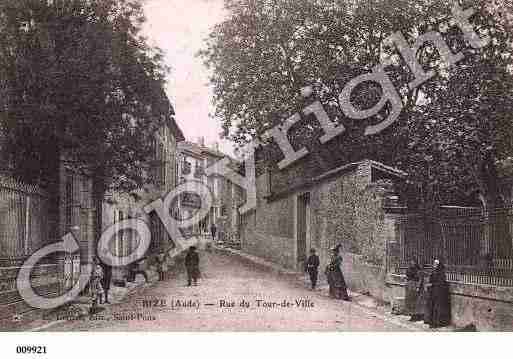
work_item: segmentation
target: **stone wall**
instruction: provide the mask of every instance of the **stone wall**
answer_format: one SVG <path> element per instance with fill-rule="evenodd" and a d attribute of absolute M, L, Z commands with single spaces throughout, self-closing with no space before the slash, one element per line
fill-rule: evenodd
<path fill-rule="evenodd" d="M 451 314 L 451 320 L 453 325 L 459 327 L 463 327 L 473 323 L 479 331 L 513 331 L 513 288 L 501 287 L 486 285 L 480 285 L 467 283 L 449 282 L 450 288 Z M 385 299 L 389 301 L 396 297 L 404 297 L 406 280 L 404 275 L 390 275 L 387 277 Z"/>
<path fill-rule="evenodd" d="M 328 260 L 330 254 L 329 249 L 341 243 L 343 252 L 358 256 L 360 262 L 376 266 L 385 266 L 385 250 L 387 239 L 394 234 L 393 220 L 384 213 L 383 206 L 384 192 L 380 183 L 372 183 L 369 174 L 368 164 L 363 163 L 354 171 L 340 175 L 315 187 L 311 191 L 311 228 L 312 246 L 320 249 L 321 259 Z"/>
<path fill-rule="evenodd" d="M 244 217 L 243 230 L 243 249 L 250 254 L 264 258 L 286 267 L 296 269 L 301 268 L 296 261 L 295 213 L 297 196 L 306 192 L 310 193 L 309 235 L 307 239 L 307 250 L 312 247 L 316 248 L 321 261 L 321 273 L 330 258 L 330 248 L 340 243 L 347 258 L 359 258 L 355 260 L 348 260 L 345 268 L 355 279 L 350 281 L 350 286 L 379 294 L 383 298 L 384 287 L 385 245 L 388 237 L 393 235 L 393 224 L 383 210 L 383 192 L 378 184 L 372 183 L 370 163 L 364 162 L 355 168 L 318 182 L 309 187 L 287 193 L 283 196 L 264 198 L 262 193 L 266 193 L 265 174 L 257 178 L 257 209 Z M 372 276 L 378 276 L 380 280 L 374 281 Z"/>
<path fill-rule="evenodd" d="M 295 268 L 295 247 L 293 229 L 294 219 L 294 215 L 293 211 L 294 207 L 293 198 L 285 198 L 271 202 L 262 197 L 265 185 L 265 175 L 261 175 L 257 180 L 257 208 L 244 215 L 241 227 L 241 235 L 242 249 L 248 253 L 279 264 L 288 268 Z"/>
<path fill-rule="evenodd" d="M 218 179 L 222 183 L 219 201 L 222 209 L 221 214 L 222 218 L 218 218 L 218 231 L 223 231 L 225 240 L 238 238 L 238 230 L 237 226 L 238 212 L 238 206 L 239 202 L 237 186 L 227 179 L 223 178 Z"/>
<path fill-rule="evenodd" d="M 223 179 L 222 193 L 221 194 L 220 203 L 224 210 L 224 219 L 222 222 L 224 231 L 227 237 L 225 238 L 231 238 L 235 240 L 240 238 L 240 233 L 239 212 L 238 208 L 243 202 L 243 189 L 227 179 Z"/>
<path fill-rule="evenodd" d="M 513 331 L 513 288 L 469 284 L 450 282 L 452 321 L 454 325 L 463 326 L 474 323 L 479 331 L 483 331 L 506 330 Z"/>
<path fill-rule="evenodd" d="M 386 289 L 385 285 L 386 281 L 386 269 L 382 266 L 369 264 L 364 261 L 361 255 L 357 255 L 349 253 L 345 253 L 343 256 L 343 261 L 342 268 L 347 286 L 353 291 L 360 293 L 365 293 L 370 295 L 374 298 L 383 302 L 387 301 L 386 294 Z"/>

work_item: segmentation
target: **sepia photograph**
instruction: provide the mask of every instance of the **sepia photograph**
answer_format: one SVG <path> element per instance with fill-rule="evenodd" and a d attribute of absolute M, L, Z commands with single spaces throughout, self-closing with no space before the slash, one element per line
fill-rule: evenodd
<path fill-rule="evenodd" d="M 319 337 L 333 333 L 401 333 L 400 340 L 413 332 L 441 338 L 455 332 L 513 332 L 513 3 L 508 0 L 0 0 L 0 336 L 16 333 L 156 333 L 255 333 L 315 333 Z M 4 346 L 12 357 L 53 357 L 44 341 L 27 338 Z M 94 347 L 95 335 L 86 340 Z"/>

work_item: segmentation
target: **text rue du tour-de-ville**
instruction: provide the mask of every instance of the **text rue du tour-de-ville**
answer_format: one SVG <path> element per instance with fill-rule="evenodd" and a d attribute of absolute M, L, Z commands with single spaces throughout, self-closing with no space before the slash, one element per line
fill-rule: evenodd
<path fill-rule="evenodd" d="M 274 300 L 258 299 L 247 300 L 245 299 L 220 299 L 214 302 L 203 303 L 197 300 L 187 299 L 157 299 L 153 298 L 140 301 L 143 308 L 160 308 L 183 309 L 198 309 L 203 306 L 208 307 L 216 307 L 221 309 L 240 308 L 279 309 L 305 308 L 310 309 L 315 307 L 315 303 L 311 299 L 305 298 L 284 299 L 279 301 Z"/>

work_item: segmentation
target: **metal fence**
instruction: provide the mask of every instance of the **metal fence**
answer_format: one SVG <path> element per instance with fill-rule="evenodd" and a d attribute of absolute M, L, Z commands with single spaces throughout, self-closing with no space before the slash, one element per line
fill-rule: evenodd
<path fill-rule="evenodd" d="M 410 214 L 403 216 L 396 221 L 399 240 L 395 249 L 389 255 L 392 271 L 398 273 L 404 271 L 412 258 L 416 258 L 421 265 L 428 266 L 437 258 L 443 261 L 446 266 L 448 280 L 452 281 L 503 286 L 513 286 L 513 207 L 508 207 L 486 212 L 476 209 L 444 209 L 433 215 Z"/>
<path fill-rule="evenodd" d="M 15 181 L 8 177 L 0 176 L 0 266 L 16 266 L 25 258 L 49 242 L 49 231 L 50 227 L 48 214 L 49 210 L 49 202 L 47 194 L 41 189 L 36 186 L 26 185 Z"/>
<path fill-rule="evenodd" d="M 64 291 L 68 291 L 75 285 L 78 280 L 80 276 L 80 269 L 80 263 L 81 265 L 80 254 L 74 254 L 68 254 L 64 256 L 63 261 L 63 281 Z"/>

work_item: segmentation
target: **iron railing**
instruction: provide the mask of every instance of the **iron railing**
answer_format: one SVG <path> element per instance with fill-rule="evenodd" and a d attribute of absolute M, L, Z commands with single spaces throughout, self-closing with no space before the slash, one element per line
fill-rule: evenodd
<path fill-rule="evenodd" d="M 404 215 L 397 220 L 397 226 L 398 242 L 388 247 L 389 270 L 396 273 L 402 273 L 413 258 L 417 259 L 421 265 L 429 266 L 436 257 L 445 263 L 448 279 L 453 281 L 502 286 L 513 286 L 513 208 L 509 207 L 484 212 L 478 209 L 468 209 L 454 208 L 441 210 L 434 214 L 429 215 L 415 214 Z"/>
<path fill-rule="evenodd" d="M 26 185 L 18 182 L 8 177 L 0 176 L 0 262 L 7 266 L 16 264 L 49 242 L 50 238 L 49 234 L 50 224 L 48 213 L 49 213 L 49 202 L 47 194 L 41 189 L 36 186 Z"/>

